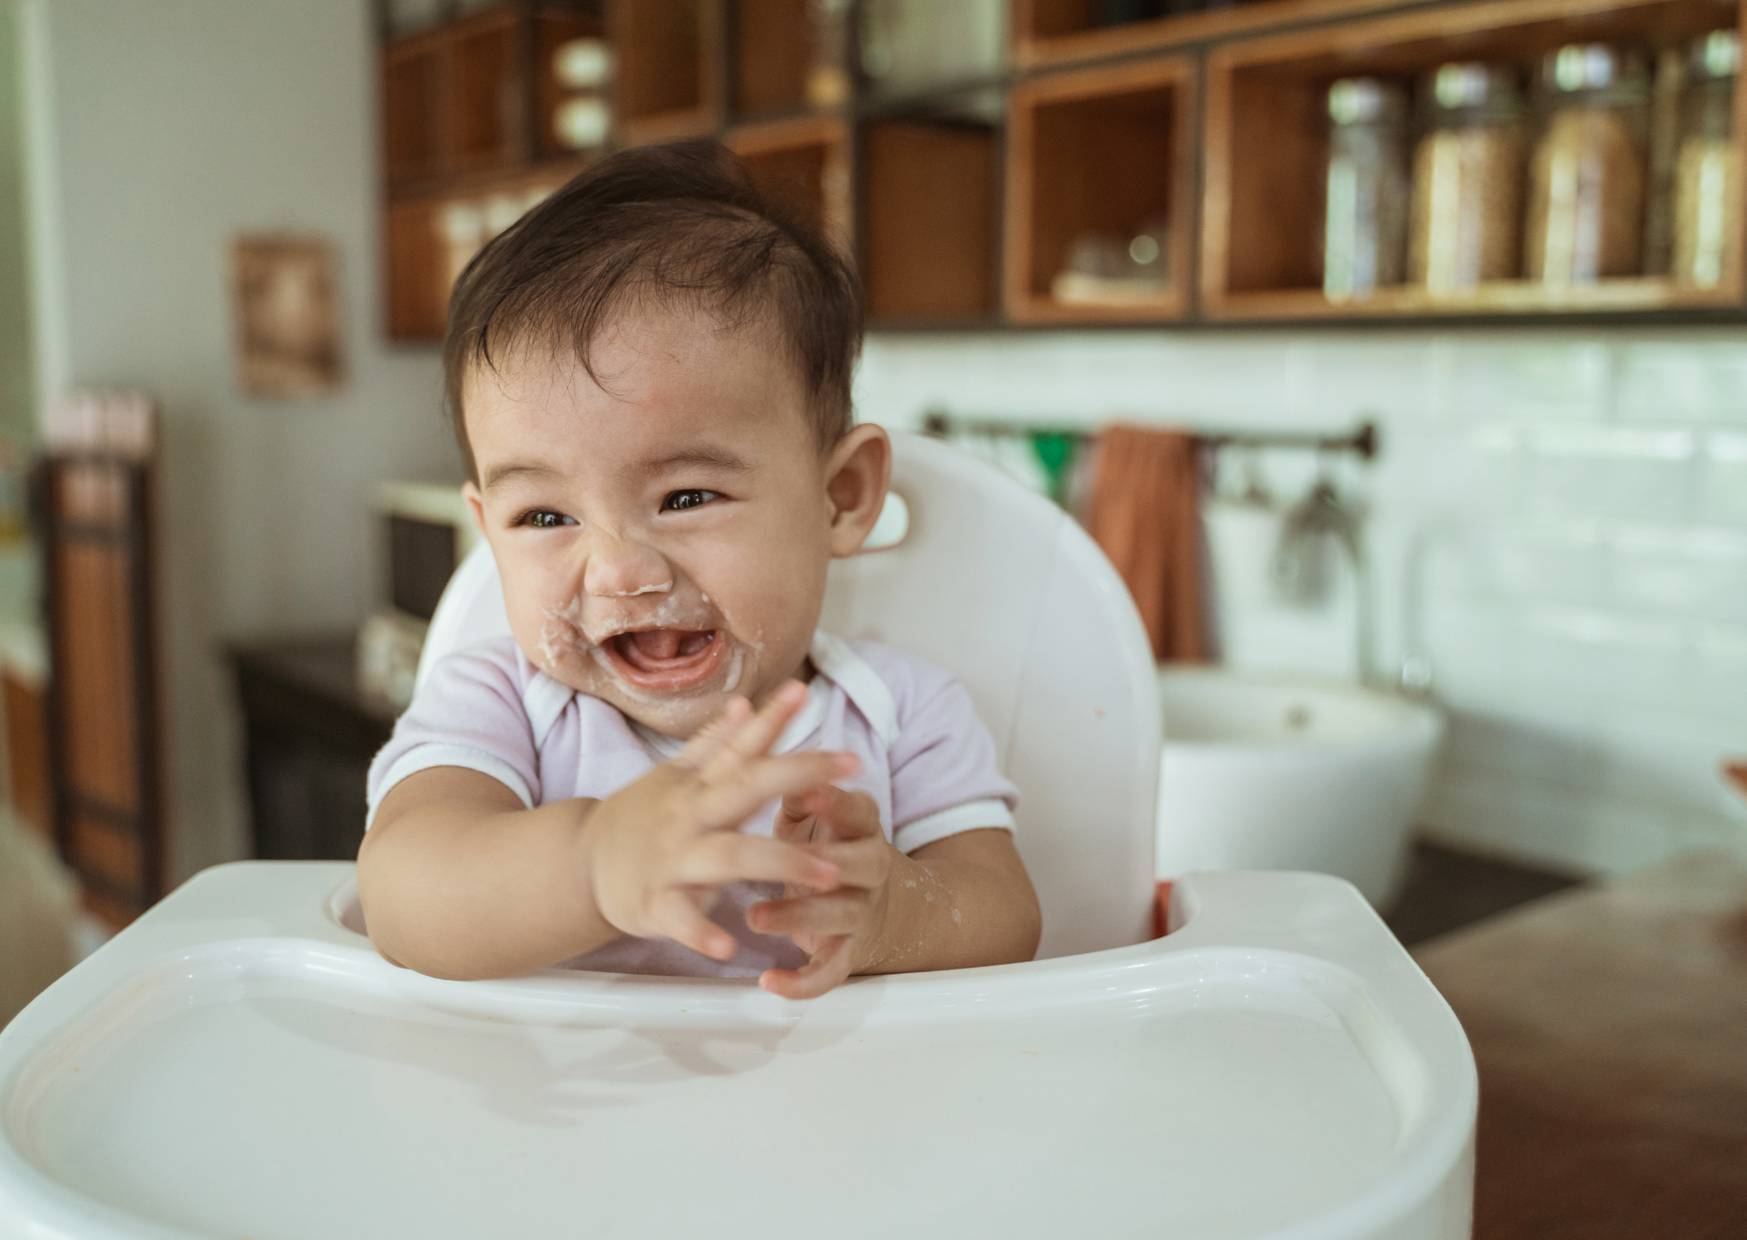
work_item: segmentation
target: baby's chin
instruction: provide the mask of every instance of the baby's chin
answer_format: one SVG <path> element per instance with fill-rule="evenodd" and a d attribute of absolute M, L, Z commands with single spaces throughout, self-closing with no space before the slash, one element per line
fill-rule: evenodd
<path fill-rule="evenodd" d="M 634 691 L 615 678 L 587 665 L 585 660 L 566 659 L 544 671 L 571 689 L 606 702 L 630 720 L 658 733 L 685 740 L 721 713 L 732 694 L 720 686 L 681 693 L 655 693 Z"/>
<path fill-rule="evenodd" d="M 606 693 L 597 693 L 629 720 L 655 733 L 680 740 L 688 740 L 720 714 L 730 695 L 723 693 L 666 701 L 640 701 Z"/>

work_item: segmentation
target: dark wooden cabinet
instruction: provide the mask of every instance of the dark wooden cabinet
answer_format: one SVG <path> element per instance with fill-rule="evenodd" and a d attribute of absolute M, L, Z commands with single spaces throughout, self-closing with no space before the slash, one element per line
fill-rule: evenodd
<path fill-rule="evenodd" d="M 370 760 L 391 734 L 396 712 L 391 704 L 361 692 L 356 681 L 353 638 L 342 634 L 301 639 L 233 643 L 228 650 L 244 715 L 247 774 L 254 856 L 265 859 L 354 859 L 364 831 L 366 777 Z"/>

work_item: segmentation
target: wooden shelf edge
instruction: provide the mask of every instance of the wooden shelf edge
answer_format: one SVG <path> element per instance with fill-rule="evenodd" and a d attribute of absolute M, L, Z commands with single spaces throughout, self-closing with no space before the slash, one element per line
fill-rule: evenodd
<path fill-rule="evenodd" d="M 1129 302 L 1085 303 L 1063 302 L 1048 297 L 1027 295 L 1009 297 L 1007 305 L 1008 318 L 1015 324 L 1055 324 L 1064 325 L 1105 324 L 1139 324 L 1183 321 L 1187 316 L 1187 300 L 1181 290 L 1173 290 L 1158 298 Z"/>
<path fill-rule="evenodd" d="M 809 115 L 735 124 L 724 135 L 724 144 L 742 156 L 759 155 L 816 146 L 827 146 L 846 141 L 848 136 L 848 120 L 840 113 L 821 113 Z"/>
<path fill-rule="evenodd" d="M 1335 302 L 1318 290 L 1276 290 L 1235 293 L 1208 290 L 1204 291 L 1204 318 L 1211 321 L 1282 319 L 1404 319 L 1510 315 L 1529 321 L 1538 316 L 1576 315 L 1668 311 L 1747 309 L 1740 294 L 1729 289 L 1688 289 L 1654 277 L 1605 281 L 1597 285 L 1567 290 L 1550 289 L 1524 281 L 1483 285 L 1471 294 L 1456 296 L 1412 288 L 1388 289 L 1372 296 Z"/>
<path fill-rule="evenodd" d="M 515 3 L 504 3 L 472 13 L 448 19 L 435 26 L 406 32 L 381 43 L 381 50 L 392 61 L 428 53 L 437 46 L 484 32 L 512 26 L 524 16 L 522 6 Z"/>
<path fill-rule="evenodd" d="M 729 111 L 725 114 L 724 127 L 727 131 L 759 128 L 791 122 L 807 121 L 823 118 L 847 119 L 851 113 L 847 104 L 818 106 L 798 103 L 792 106 L 751 111 Z"/>
<path fill-rule="evenodd" d="M 883 332 L 902 333 L 945 331 L 959 332 L 998 331 L 1008 328 L 1011 324 L 997 316 L 980 315 L 957 317 L 939 317 L 869 316 L 864 329 L 869 333 Z"/>
<path fill-rule="evenodd" d="M 1184 87 L 1192 82 L 1195 71 L 1195 60 L 1187 54 L 1171 53 L 1110 65 L 1083 65 L 1050 74 L 1016 80 L 1010 88 L 1009 105 L 1032 106 L 1117 95 L 1139 90 Z"/>
<path fill-rule="evenodd" d="M 851 110 L 859 118 L 900 117 L 952 111 L 951 105 L 990 91 L 1005 91 L 1011 88 L 1015 77 L 1009 69 L 1003 68 L 955 78 L 945 78 L 893 91 L 871 90 L 852 100 Z"/>
<path fill-rule="evenodd" d="M 623 146 L 643 145 L 716 135 L 720 129 L 719 119 L 710 108 L 699 107 L 621 119 L 620 124 Z"/>
<path fill-rule="evenodd" d="M 1398 4 L 1400 0 L 1279 0 L 1265 4 L 1252 4 L 1231 10 L 1174 16 L 1126 25 L 1043 38 L 1015 35 L 1010 49 L 1014 65 L 1023 70 L 1053 69 L 1111 59 L 1127 55 L 1177 48 L 1238 36 L 1385 10 Z"/>
<path fill-rule="evenodd" d="M 383 197 L 388 205 L 477 195 L 514 187 L 531 180 L 562 176 L 566 180 L 580 172 L 600 156 L 581 152 L 570 156 L 562 156 L 474 171 L 402 179 L 386 183 Z"/>
<path fill-rule="evenodd" d="M 1405 10 L 1381 9 L 1373 14 L 1360 13 L 1352 20 L 1313 30 L 1285 30 L 1222 44 L 1208 52 L 1208 72 L 1222 74 L 1234 69 L 1307 59 L 1360 64 L 1377 51 L 1396 45 L 1454 39 L 1552 23 L 1570 24 L 1574 30 L 1587 20 L 1606 17 L 1622 11 L 1667 5 L 1668 0 L 1447 0 Z M 1720 9 L 1731 0 L 1711 0 L 1710 6 Z"/>

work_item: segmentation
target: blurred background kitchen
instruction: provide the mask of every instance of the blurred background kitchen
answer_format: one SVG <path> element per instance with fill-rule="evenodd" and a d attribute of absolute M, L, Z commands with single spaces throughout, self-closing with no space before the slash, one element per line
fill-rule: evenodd
<path fill-rule="evenodd" d="M 361 835 L 363 770 L 407 695 L 422 624 L 468 536 L 455 490 L 460 469 L 440 408 L 439 342 L 450 281 L 478 247 L 603 150 L 707 134 L 740 151 L 755 179 L 852 250 L 866 283 L 871 328 L 855 389 L 860 417 L 953 438 L 1079 514 L 1133 585 L 1167 674 L 1160 874 L 1219 865 L 1325 868 L 1351 877 L 1413 945 L 1595 877 L 1688 873 L 1681 908 L 1706 917 L 1746 846 L 1747 620 L 1747 308 L 1739 0 L 629 0 L 565 3 L 452 0 L 0 0 L 0 641 L 6 762 L 0 929 L 17 970 L 0 1015 L 191 872 L 236 857 L 350 857 Z"/>

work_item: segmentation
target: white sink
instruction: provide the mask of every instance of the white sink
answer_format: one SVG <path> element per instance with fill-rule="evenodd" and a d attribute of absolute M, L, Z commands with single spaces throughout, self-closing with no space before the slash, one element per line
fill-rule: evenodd
<path fill-rule="evenodd" d="M 1252 675 L 1218 669 L 1171 669 L 1161 675 L 1164 739 L 1159 807 L 1158 872 L 1162 879 L 1193 872 L 1239 869 L 1313 870 L 1346 878 L 1376 907 L 1387 907 L 1401 880 L 1410 830 L 1430 765 L 1443 731 L 1443 717 L 1430 706 L 1349 685 L 1284 675 Z"/>

